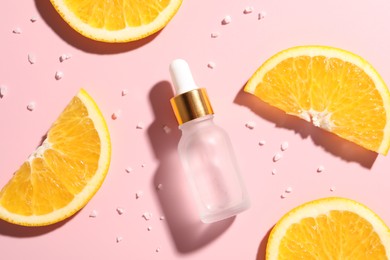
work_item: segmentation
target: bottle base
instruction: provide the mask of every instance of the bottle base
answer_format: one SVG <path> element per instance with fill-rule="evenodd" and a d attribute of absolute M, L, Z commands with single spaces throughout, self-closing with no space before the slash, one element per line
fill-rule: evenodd
<path fill-rule="evenodd" d="M 229 208 L 226 209 L 220 212 L 209 214 L 201 216 L 201 221 L 204 223 L 211 223 L 219 221 L 230 218 L 246 210 L 250 207 L 250 204 L 249 200 L 247 200 L 239 205 Z"/>

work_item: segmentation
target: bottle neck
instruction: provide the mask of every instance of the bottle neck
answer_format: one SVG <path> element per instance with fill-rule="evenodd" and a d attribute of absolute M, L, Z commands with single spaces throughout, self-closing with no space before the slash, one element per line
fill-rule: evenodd
<path fill-rule="evenodd" d="M 208 126 L 215 123 L 213 121 L 214 115 L 212 114 L 209 115 L 206 115 L 189 121 L 179 125 L 179 128 L 182 132 L 187 131 L 185 132 L 190 131 L 194 129 L 198 129 L 200 127 Z"/>

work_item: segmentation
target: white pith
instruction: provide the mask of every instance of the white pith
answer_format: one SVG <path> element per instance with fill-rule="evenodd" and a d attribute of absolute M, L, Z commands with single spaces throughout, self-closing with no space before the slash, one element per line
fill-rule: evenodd
<path fill-rule="evenodd" d="M 331 119 L 331 113 L 327 111 L 325 111 L 319 112 L 312 109 L 308 110 L 307 110 L 300 112 L 302 113 L 298 116 L 305 120 L 312 123 L 315 126 L 330 131 L 334 128 L 334 124 L 332 120 Z"/>

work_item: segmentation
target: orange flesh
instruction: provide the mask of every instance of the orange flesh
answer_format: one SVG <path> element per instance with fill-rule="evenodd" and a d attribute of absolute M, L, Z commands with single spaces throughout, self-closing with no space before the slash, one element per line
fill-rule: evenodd
<path fill-rule="evenodd" d="M 52 146 L 44 150 L 43 154 L 34 156 L 31 160 L 25 162 L 1 191 L 0 194 L 0 205 L 10 212 L 25 216 L 36 215 L 43 215 L 65 206 L 70 203 L 78 193 L 82 191 L 97 170 L 100 153 L 100 140 L 92 122 L 84 105 L 79 98 L 75 97 L 53 125 L 48 134 L 47 140 Z M 71 136 L 73 138 L 64 138 Z"/>
<path fill-rule="evenodd" d="M 378 235 L 373 229 L 372 225 L 366 220 L 354 213 L 347 211 L 332 211 L 327 215 L 320 215 L 315 218 L 304 218 L 298 223 L 290 226 L 282 240 L 279 249 L 279 255 L 278 259 L 284 260 L 285 259 L 347 259 L 387 259 L 386 252 L 384 247 Z"/>
<path fill-rule="evenodd" d="M 168 0 L 109 0 L 111 1 L 103 0 L 65 0 L 65 5 L 71 10 L 84 22 L 95 28 L 100 28 L 112 31 L 123 29 L 127 27 L 137 27 L 151 23 L 160 13 L 163 10 L 169 5 L 170 1 Z"/>

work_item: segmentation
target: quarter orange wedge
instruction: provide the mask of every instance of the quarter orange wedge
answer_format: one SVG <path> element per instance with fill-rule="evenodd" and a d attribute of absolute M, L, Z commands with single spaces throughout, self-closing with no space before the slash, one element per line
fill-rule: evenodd
<path fill-rule="evenodd" d="M 382 220 L 372 211 L 365 206 L 353 200 L 342 198 L 325 198 L 303 204 L 292 210 L 280 219 L 271 232 L 268 241 L 266 251 L 266 260 L 303 259 L 307 260 L 324 259 L 344 259 L 365 260 L 369 259 L 382 260 L 390 259 L 390 230 Z"/>
<path fill-rule="evenodd" d="M 42 226 L 58 222 L 73 215 L 87 203 L 102 185 L 109 168 L 111 151 L 110 137 L 106 123 L 98 107 L 85 90 L 81 90 L 71 101 L 51 127 L 44 142 L 34 151 L 15 173 L 8 183 L 0 190 L 0 219 L 16 224 L 28 226 Z"/>
<path fill-rule="evenodd" d="M 375 69 L 367 61 L 355 54 L 337 48 L 321 46 L 300 46 L 281 51 L 269 59 L 255 72 L 246 85 L 244 90 L 253 94 L 267 103 L 280 109 L 291 115 L 297 116 L 339 136 L 370 150 L 386 155 L 390 146 L 390 93 L 383 80 Z"/>
<path fill-rule="evenodd" d="M 87 37 L 98 41 L 109 42 L 128 42 L 144 38 L 160 30 L 168 24 L 180 7 L 182 0 L 87 0 L 50 0 L 55 9 L 70 26 L 81 34 Z"/>

